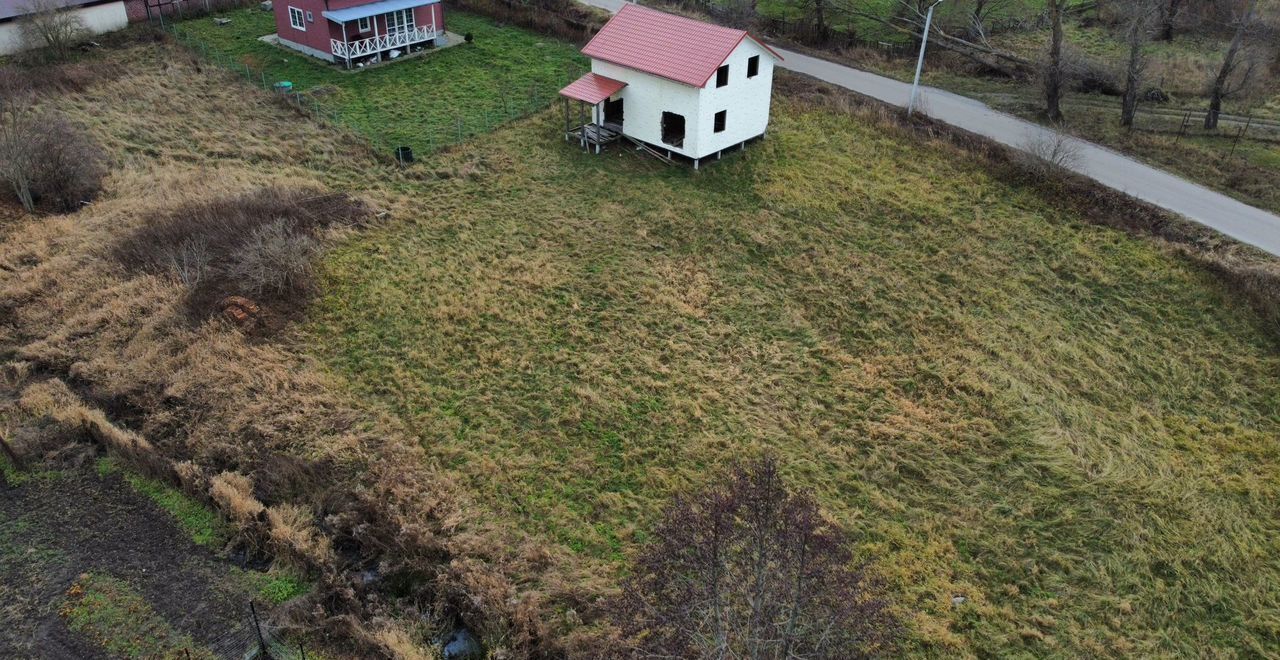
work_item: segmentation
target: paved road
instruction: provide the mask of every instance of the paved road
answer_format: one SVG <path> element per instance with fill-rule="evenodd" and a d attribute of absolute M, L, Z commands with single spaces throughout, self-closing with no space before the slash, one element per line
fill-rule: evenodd
<path fill-rule="evenodd" d="M 1280 257 L 1280 217 L 1135 160 L 1110 149 L 1077 138 L 1067 138 L 1077 155 L 1071 169 L 1104 185 L 1183 216 Z M 1053 130 L 993 109 L 979 101 L 931 87 L 922 87 L 917 108 L 929 117 L 1024 151 L 1032 144 L 1052 142 L 1057 134 Z M 905 106 L 909 96 L 910 84 L 788 50 L 775 48 L 784 59 L 780 66 L 900 107 Z M 581 0 L 587 4 L 616 13 L 627 0 Z"/>

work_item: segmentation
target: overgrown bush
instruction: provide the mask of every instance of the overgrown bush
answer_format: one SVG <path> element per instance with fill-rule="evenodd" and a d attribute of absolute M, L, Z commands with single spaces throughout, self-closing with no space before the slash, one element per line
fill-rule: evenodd
<path fill-rule="evenodd" d="M 1064 185 L 1073 174 L 1072 171 L 1080 160 L 1079 144 L 1075 139 L 1064 132 L 1043 130 L 1028 137 L 1023 150 L 1017 153 L 1016 158 L 1023 175 L 1030 182 L 1050 187 Z"/>
<path fill-rule="evenodd" d="M 1120 74 L 1112 67 L 1105 63 L 1078 53 L 1072 53 L 1067 67 L 1073 90 L 1082 93 L 1096 93 L 1111 96 L 1119 96 L 1124 92 Z"/>
<path fill-rule="evenodd" d="M 72 54 L 75 48 L 88 39 L 90 33 L 79 16 L 57 0 L 33 0 L 24 6 L 28 13 L 19 21 L 19 31 L 24 53 L 24 59 L 33 62 L 65 62 Z"/>
<path fill-rule="evenodd" d="M 286 312 L 304 303 L 314 292 L 315 285 L 312 264 L 319 247 L 319 232 L 330 227 L 353 225 L 369 214 L 365 204 L 348 196 L 309 188 L 289 189 L 270 187 L 243 194 L 184 206 L 146 219 L 143 224 L 115 247 L 115 257 L 127 267 L 173 277 L 188 287 L 188 308 L 198 319 L 218 310 L 218 303 L 229 296 L 241 296 L 273 307 L 275 312 Z"/>
<path fill-rule="evenodd" d="M 104 153 L 85 131 L 56 112 L 39 108 L 28 76 L 10 66 L 0 69 L 0 177 L 17 201 L 30 212 L 40 208 L 61 212 L 74 211 L 98 195 L 106 173 Z"/>
<path fill-rule="evenodd" d="M 782 482 L 775 459 L 767 458 L 736 468 L 728 484 L 688 497 L 677 498 L 653 533 L 653 539 L 643 551 L 611 612 L 632 654 L 639 657 L 857 658 L 884 655 L 892 651 L 901 627 L 889 613 L 886 603 L 875 596 L 876 585 L 853 561 L 845 535 L 820 513 L 815 500 L 809 495 L 789 492 Z"/>

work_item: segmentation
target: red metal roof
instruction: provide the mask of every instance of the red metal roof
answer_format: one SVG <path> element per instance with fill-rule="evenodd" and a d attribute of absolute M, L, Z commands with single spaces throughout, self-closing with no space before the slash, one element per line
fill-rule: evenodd
<path fill-rule="evenodd" d="M 782 59 L 776 52 L 744 31 L 706 23 L 634 4 L 626 4 L 595 36 L 582 51 L 585 55 L 697 87 L 703 86 L 744 38 L 751 38 L 778 59 Z"/>
<path fill-rule="evenodd" d="M 587 73 L 560 91 L 561 95 L 593 104 L 599 103 L 621 90 L 627 83 L 593 73 Z"/>

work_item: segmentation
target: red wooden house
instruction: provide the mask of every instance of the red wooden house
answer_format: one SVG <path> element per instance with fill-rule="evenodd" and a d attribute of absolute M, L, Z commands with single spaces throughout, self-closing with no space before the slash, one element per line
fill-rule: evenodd
<path fill-rule="evenodd" d="M 344 63 L 349 67 L 355 63 L 374 60 L 420 48 L 443 44 L 436 41 L 446 38 L 443 8 L 439 0 L 274 0 L 273 7 L 280 44 L 331 61 Z"/>

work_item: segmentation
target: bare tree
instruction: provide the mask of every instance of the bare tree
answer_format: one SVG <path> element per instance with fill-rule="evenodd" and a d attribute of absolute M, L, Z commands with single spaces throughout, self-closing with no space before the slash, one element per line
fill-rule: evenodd
<path fill-rule="evenodd" d="M 1223 62 L 1210 87 L 1210 100 L 1204 123 L 1206 129 L 1217 129 L 1223 100 L 1245 88 L 1249 83 L 1257 66 L 1256 58 L 1242 56 L 1246 36 L 1252 26 L 1258 0 L 1246 0 L 1242 14 L 1237 22 L 1232 39 L 1225 54 Z M 1243 60 L 1244 68 L 1240 68 Z"/>
<path fill-rule="evenodd" d="M 967 9 L 966 14 L 969 24 L 968 32 L 971 39 L 989 47 L 990 48 L 988 23 L 992 14 L 999 12 L 1007 8 L 1013 0 L 972 0 Z"/>
<path fill-rule="evenodd" d="M 0 66 L 0 180 L 11 188 L 19 203 L 29 212 L 36 210 L 37 206 L 56 211 L 74 211 L 99 193 L 105 173 L 105 158 L 101 149 L 81 127 L 72 123 L 59 113 L 42 108 L 32 84 L 31 75 L 13 66 Z"/>
<path fill-rule="evenodd" d="M 1139 95 L 1146 67 L 1145 47 L 1151 38 L 1153 23 L 1157 15 L 1157 0 L 1128 0 L 1121 6 L 1124 15 L 1125 37 L 1128 48 L 1128 56 L 1126 62 L 1125 86 L 1122 96 L 1121 126 L 1132 127 L 1136 116 Z"/>
<path fill-rule="evenodd" d="M 33 180 L 36 174 L 39 142 L 36 136 L 34 94 L 20 72 L 10 67 L 2 67 L 0 71 L 0 176 L 13 190 L 20 204 L 29 212 L 34 211 L 35 207 Z"/>
<path fill-rule="evenodd" d="M 1015 54 L 973 42 L 950 33 L 937 21 L 931 26 L 930 45 L 939 47 L 962 56 L 986 68 L 1003 73 L 1011 78 L 1026 79 L 1037 72 L 1037 63 Z M 923 0 L 898 0 L 899 10 L 887 16 L 881 10 L 869 11 L 852 0 L 828 0 L 829 4 L 843 15 L 861 18 L 875 22 L 902 35 L 918 38 L 922 36 L 927 6 L 933 3 Z"/>
<path fill-rule="evenodd" d="M 64 61 L 70 57 L 74 48 L 86 39 L 88 32 L 83 22 L 78 16 L 56 0 L 34 0 L 24 8 L 27 12 L 21 22 L 20 33 L 23 45 L 29 51 L 43 53 L 52 61 Z"/>
<path fill-rule="evenodd" d="M 1172 41 L 1174 37 L 1175 23 L 1179 13 L 1183 5 L 1184 0 L 1165 0 L 1160 10 L 1160 39 L 1164 41 Z"/>
<path fill-rule="evenodd" d="M 873 584 L 860 568 L 855 568 L 843 534 L 821 515 L 812 497 L 787 491 L 773 459 L 765 459 L 736 469 L 728 486 L 677 499 L 655 531 L 611 611 L 633 654 L 645 657 L 684 658 L 859 658 L 891 652 L 900 627 L 889 614 L 885 602 L 872 595 Z"/>
<path fill-rule="evenodd" d="M 1064 85 L 1063 48 L 1064 37 L 1062 23 L 1062 19 L 1067 0 L 1048 0 L 1051 29 L 1051 36 L 1049 52 L 1044 74 L 1044 89 L 1046 106 L 1045 115 L 1050 122 L 1058 123 L 1062 121 L 1061 101 Z"/>

